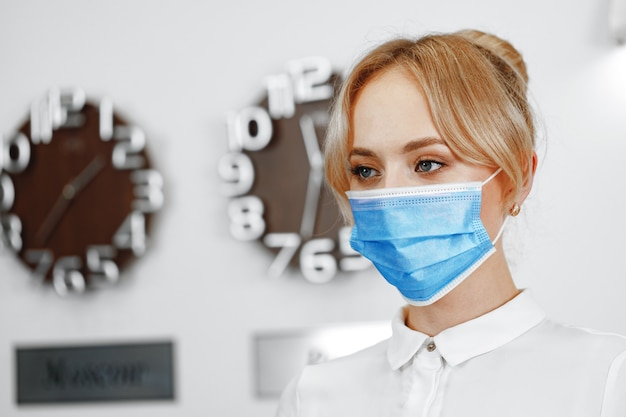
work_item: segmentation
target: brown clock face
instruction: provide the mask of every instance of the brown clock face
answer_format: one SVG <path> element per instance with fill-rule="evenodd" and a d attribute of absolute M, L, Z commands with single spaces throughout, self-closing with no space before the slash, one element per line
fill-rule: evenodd
<path fill-rule="evenodd" d="M 117 282 L 121 270 L 134 258 L 144 253 L 153 215 L 163 204 L 162 177 L 152 166 L 145 148 L 146 142 L 143 132 L 114 113 L 109 100 L 103 100 L 97 105 L 87 103 L 81 90 L 53 91 L 44 100 L 33 105 L 29 119 L 21 126 L 16 134 L 6 137 L 2 146 L 2 173 L 0 177 L 0 218 L 4 245 L 14 250 L 39 279 L 52 283 L 58 293 L 81 292 L 88 288 Z"/>
<path fill-rule="evenodd" d="M 225 194 L 232 197 L 228 209 L 232 236 L 241 240 L 259 240 L 272 251 L 274 258 L 268 270 L 268 276 L 279 276 L 290 266 L 298 268 L 309 282 L 327 283 L 341 271 L 353 271 L 367 268 L 371 264 L 350 248 L 349 241 L 350 230 L 343 226 L 336 203 L 324 183 L 322 144 L 328 123 L 331 102 L 338 84 L 338 76 L 331 71 L 330 63 L 322 57 L 310 57 L 288 62 L 288 72 L 267 77 L 266 94 L 258 103 L 235 112 L 228 118 L 229 152 L 221 158 L 218 168 Z"/>

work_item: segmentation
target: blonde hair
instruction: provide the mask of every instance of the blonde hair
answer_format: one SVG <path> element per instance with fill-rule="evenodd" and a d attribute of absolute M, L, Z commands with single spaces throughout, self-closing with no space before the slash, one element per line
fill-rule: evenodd
<path fill-rule="evenodd" d="M 532 113 L 527 98 L 528 75 L 522 56 L 510 43 L 493 35 L 474 30 L 464 30 L 455 33 L 428 35 L 416 40 L 403 38 L 387 41 L 366 54 L 353 68 L 345 79 L 334 104 L 325 144 L 326 178 L 339 203 L 345 218 L 350 219 L 349 205 L 345 193 L 349 188 L 348 152 L 353 139 L 353 109 L 359 93 L 371 79 L 392 68 L 401 67 L 413 75 L 424 91 L 435 126 L 446 143 L 457 156 L 472 163 L 501 168 L 508 177 L 516 196 L 530 173 L 535 144 L 535 131 Z"/>

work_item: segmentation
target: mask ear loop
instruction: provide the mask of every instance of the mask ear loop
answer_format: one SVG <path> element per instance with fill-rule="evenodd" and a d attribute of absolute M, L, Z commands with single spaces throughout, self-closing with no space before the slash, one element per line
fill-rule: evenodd
<path fill-rule="evenodd" d="M 504 220 L 502 225 L 499 230 L 496 236 L 492 242 L 493 245 L 496 246 L 495 245 L 502 235 L 509 218 L 508 214 Z M 499 174 L 502 170 L 502 168 L 500 167 L 484 181 L 482 182 L 482 186 L 486 185 L 488 183 Z"/>
<path fill-rule="evenodd" d="M 499 168 L 485 180 L 482 182 L 482 186 L 486 185 L 488 183 L 499 174 L 502 170 L 502 168 Z"/>
<path fill-rule="evenodd" d="M 509 216 L 507 215 L 504 220 L 502 225 L 499 230 L 495 238 L 492 243 L 495 247 L 495 245 L 502 235 L 506 225 L 509 219 Z"/>

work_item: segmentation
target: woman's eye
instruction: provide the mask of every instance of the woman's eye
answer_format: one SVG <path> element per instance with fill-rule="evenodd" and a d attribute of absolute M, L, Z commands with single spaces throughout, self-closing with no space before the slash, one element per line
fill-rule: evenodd
<path fill-rule="evenodd" d="M 364 166 L 358 166 L 354 168 L 353 167 L 352 173 L 357 176 L 364 179 L 367 179 L 376 175 L 377 171 L 372 168 Z"/>
<path fill-rule="evenodd" d="M 424 172 L 426 173 L 435 171 L 439 169 L 443 166 L 443 164 L 435 161 L 429 160 L 423 160 L 425 161 L 420 161 L 417 163 L 416 170 L 418 172 Z"/>

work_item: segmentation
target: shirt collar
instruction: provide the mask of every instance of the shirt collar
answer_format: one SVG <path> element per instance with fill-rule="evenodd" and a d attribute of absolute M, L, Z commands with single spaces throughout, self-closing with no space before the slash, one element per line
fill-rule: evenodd
<path fill-rule="evenodd" d="M 434 340 L 438 350 L 449 365 L 454 366 L 473 358 L 496 349 L 515 339 L 537 325 L 545 318 L 545 314 L 532 297 L 529 291 L 525 290 L 504 305 L 484 315 L 452 327 L 431 338 L 425 334 L 412 330 L 405 325 L 405 308 L 401 309 L 392 321 L 392 335 L 387 354 L 392 369 L 398 369 L 410 361 L 427 340 Z"/>

